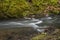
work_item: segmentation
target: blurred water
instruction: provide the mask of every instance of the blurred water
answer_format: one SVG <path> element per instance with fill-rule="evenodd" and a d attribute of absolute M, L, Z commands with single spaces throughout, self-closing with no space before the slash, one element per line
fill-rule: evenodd
<path fill-rule="evenodd" d="M 39 32 L 44 31 L 42 29 L 38 29 L 36 28 L 43 27 L 47 27 L 54 23 L 58 23 L 57 24 L 59 23 L 60 25 L 60 16 L 58 17 L 52 17 L 54 18 L 50 17 L 46 17 L 37 19 L 33 18 L 28 20 L 20 21 L 21 20 L 16 21 L 12 20 L 13 21 L 8 21 L 0 22 L 0 28 L 8 28 L 21 27 L 31 27 L 37 30 L 37 31 L 41 31 Z"/>

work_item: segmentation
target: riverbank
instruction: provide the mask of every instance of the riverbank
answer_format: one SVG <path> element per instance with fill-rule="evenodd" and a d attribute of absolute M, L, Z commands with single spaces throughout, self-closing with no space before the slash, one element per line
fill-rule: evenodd
<path fill-rule="evenodd" d="M 32 40 L 60 40 L 60 29 L 55 29 L 55 31 L 50 34 L 51 33 L 47 34 L 40 34 L 32 38 Z"/>
<path fill-rule="evenodd" d="M 9 29 L 11 28 L 5 29 L 0 29 L 0 40 L 29 40 L 33 37 L 39 34 L 38 33 L 38 32 L 31 28 L 27 27 L 28 28 L 13 28 Z"/>
<path fill-rule="evenodd" d="M 40 34 L 40 33 L 36 31 L 31 28 L 27 27 L 28 28 L 13 28 L 9 29 L 11 28 L 5 29 L 0 29 L 0 40 L 60 40 L 60 29 L 56 29 L 53 33 L 52 31 L 52 34 L 46 34 L 44 33 Z"/>

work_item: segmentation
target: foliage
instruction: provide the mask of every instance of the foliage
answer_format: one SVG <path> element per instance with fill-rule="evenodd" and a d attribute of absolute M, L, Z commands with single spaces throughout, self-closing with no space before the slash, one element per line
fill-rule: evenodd
<path fill-rule="evenodd" d="M 46 13 L 50 13 L 58 14 L 60 12 L 60 8 L 57 6 L 59 6 L 59 2 L 58 4 L 59 0 L 0 0 L 0 18 L 15 18 L 13 17 L 17 18 L 24 17 L 24 16 L 28 16 L 30 14 L 39 14 L 40 15 Z M 58 8 L 59 8 L 59 9 L 58 10 Z M 53 12 L 51 12 L 51 11 L 52 11 Z"/>

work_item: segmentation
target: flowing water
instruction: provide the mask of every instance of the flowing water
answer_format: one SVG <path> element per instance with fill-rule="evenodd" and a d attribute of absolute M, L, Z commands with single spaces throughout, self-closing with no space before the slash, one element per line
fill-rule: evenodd
<path fill-rule="evenodd" d="M 39 29 L 40 28 L 46 28 L 52 24 L 55 23 L 60 24 L 60 16 L 58 17 L 52 17 L 54 18 L 50 17 L 46 17 L 37 19 L 33 18 L 28 20 L 27 19 L 23 21 L 17 20 L 19 21 L 15 20 L 17 21 L 11 20 L 13 21 L 8 21 L 0 22 L 0 28 L 9 28 L 22 27 L 31 27 L 36 30 L 40 32 L 44 31 L 44 29 Z M 60 25 L 59 24 L 59 26 L 60 26 Z M 37 28 L 38 28 L 38 29 L 37 29 Z"/>

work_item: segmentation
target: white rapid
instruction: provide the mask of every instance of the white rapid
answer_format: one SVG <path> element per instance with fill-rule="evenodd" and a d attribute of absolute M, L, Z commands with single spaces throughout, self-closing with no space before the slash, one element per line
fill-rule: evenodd
<path fill-rule="evenodd" d="M 41 27 L 42 28 L 43 26 L 41 26 L 40 24 L 45 25 L 41 23 L 44 23 L 44 20 L 45 20 L 45 22 L 49 22 L 50 21 L 50 19 L 53 19 L 51 17 L 41 18 L 41 20 L 33 18 L 34 19 L 24 20 L 24 21 L 7 21 L 7 22 L 0 23 L 0 27 L 3 27 L 4 26 L 5 28 L 7 27 L 7 28 L 10 28 L 11 27 L 11 28 L 14 28 L 14 27 L 31 27 L 39 32 L 43 32 L 44 31 L 44 29 L 39 29 Z M 39 25 L 36 24 L 39 24 Z M 40 26 L 39 25 L 40 25 Z M 45 26 L 44 27 L 45 27 Z"/>
<path fill-rule="evenodd" d="M 44 21 L 39 20 L 41 21 L 38 21 L 34 23 L 25 23 L 13 22 L 8 23 L 8 25 L 18 25 L 26 27 L 31 27 L 36 30 L 40 32 L 43 30 L 38 29 L 36 29 L 40 27 L 39 26 L 35 24 L 39 24 L 43 22 Z M 27 22 L 27 21 L 26 20 L 26 22 Z"/>
<path fill-rule="evenodd" d="M 8 22 L 10 21 L 2 23 L 0 25 L 5 26 L 3 27 L 8 26 L 7 28 L 14 27 L 31 27 L 36 30 L 38 31 L 42 31 L 40 29 L 36 29 L 40 27 L 39 26 L 35 24 L 40 24 L 44 21 L 37 19 L 31 19 L 33 20 L 29 20 L 21 21 L 15 21 L 17 22 L 12 21 Z"/>
<path fill-rule="evenodd" d="M 40 29 L 36 29 L 40 27 L 39 26 L 35 24 L 39 24 L 43 22 L 44 21 L 39 21 L 35 23 L 29 23 L 28 25 L 32 27 L 38 31 L 38 32 L 42 32 L 42 30 Z"/>
<path fill-rule="evenodd" d="M 42 28 L 46 28 L 46 27 L 51 25 L 49 24 L 59 25 L 60 27 L 59 23 L 60 25 L 60 16 L 56 17 L 49 17 L 47 14 L 46 17 L 40 18 L 39 19 L 31 18 L 33 19 L 29 18 L 25 18 L 27 19 L 22 21 L 18 20 L 16 21 L 12 20 L 0 22 L 0 28 L 9 28 L 22 27 L 31 27 L 39 32 L 43 32 L 45 30 L 43 29 L 39 29 Z"/>

